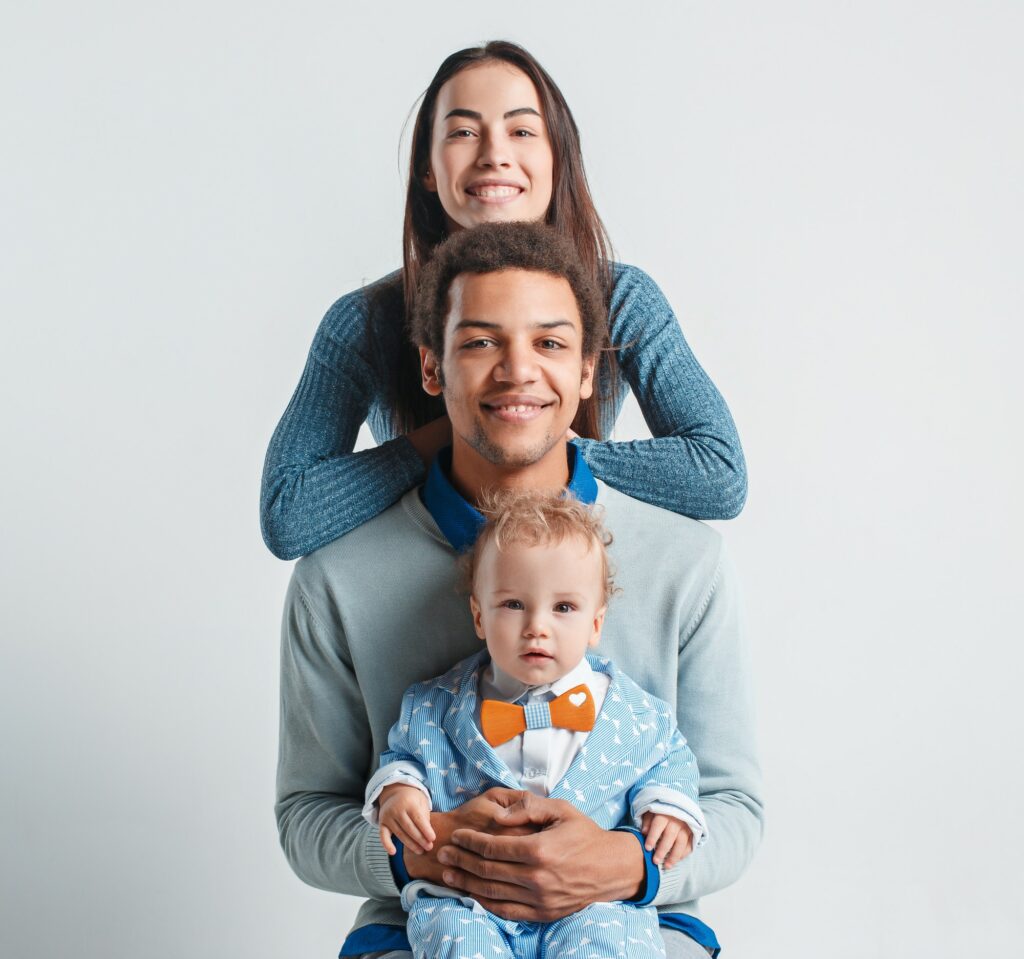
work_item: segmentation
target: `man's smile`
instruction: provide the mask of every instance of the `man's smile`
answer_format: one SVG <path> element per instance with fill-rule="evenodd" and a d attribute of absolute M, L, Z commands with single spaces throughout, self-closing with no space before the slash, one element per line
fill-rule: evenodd
<path fill-rule="evenodd" d="M 524 423 L 534 420 L 547 409 L 553 405 L 553 401 L 545 401 L 533 396 L 515 395 L 502 395 L 480 403 L 487 414 L 504 422 L 513 423 Z"/>

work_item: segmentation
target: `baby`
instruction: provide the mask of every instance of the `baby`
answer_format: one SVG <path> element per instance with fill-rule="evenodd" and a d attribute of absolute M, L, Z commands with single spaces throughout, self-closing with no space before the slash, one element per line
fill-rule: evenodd
<path fill-rule="evenodd" d="M 606 829 L 630 820 L 643 834 L 656 863 L 668 869 L 706 839 L 706 828 L 698 802 L 698 769 L 668 705 L 645 692 L 606 659 L 586 652 L 598 644 L 608 601 L 614 589 L 605 552 L 610 539 L 592 510 L 573 499 L 505 490 L 484 506 L 488 520 L 467 560 L 474 624 L 487 649 L 455 666 L 446 675 L 409 688 L 380 767 L 367 786 L 365 816 L 379 825 L 382 844 L 393 855 L 395 836 L 417 853 L 430 848 L 436 837 L 430 825 L 430 809 L 448 811 L 497 784 L 570 801 Z M 655 910 L 626 903 L 599 903 L 550 924 L 513 922 L 494 915 L 461 893 L 417 880 L 404 887 L 401 901 L 410 914 L 407 929 L 414 956 L 454 959 L 459 956 L 525 957 L 566 955 L 586 940 L 602 955 L 665 955 Z"/>

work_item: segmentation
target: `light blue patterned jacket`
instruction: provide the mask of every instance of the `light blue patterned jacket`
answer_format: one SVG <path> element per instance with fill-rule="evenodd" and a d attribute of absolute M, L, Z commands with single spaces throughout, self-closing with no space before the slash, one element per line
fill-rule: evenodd
<path fill-rule="evenodd" d="M 704 829 L 704 818 L 697 803 L 699 775 L 696 760 L 677 727 L 674 713 L 666 703 L 643 690 L 608 659 L 588 652 L 587 658 L 593 670 L 610 675 L 610 685 L 592 731 L 567 771 L 549 795 L 570 802 L 604 828 L 633 823 L 634 801 L 642 792 L 646 805 L 660 800 L 680 807 Z M 416 764 L 436 811 L 447 812 L 494 786 L 523 788 L 481 734 L 476 721 L 479 677 L 490 658 L 485 650 L 457 664 L 443 676 L 409 687 L 403 698 L 400 718 L 389 732 L 389 748 L 381 755 L 380 770 L 395 762 Z M 366 794 L 375 788 L 372 780 Z"/>

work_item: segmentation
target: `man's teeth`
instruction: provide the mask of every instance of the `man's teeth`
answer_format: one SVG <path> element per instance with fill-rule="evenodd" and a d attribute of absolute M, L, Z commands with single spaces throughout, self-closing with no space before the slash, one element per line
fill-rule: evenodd
<path fill-rule="evenodd" d="M 511 412 L 526 412 L 537 407 L 530 405 L 512 405 L 510 406 L 499 406 L 494 408 L 502 411 Z"/>
<path fill-rule="evenodd" d="M 470 192 L 475 196 L 487 198 L 501 198 L 515 195 L 521 192 L 518 187 L 504 186 L 494 186 L 492 187 L 481 187 L 475 188 Z"/>

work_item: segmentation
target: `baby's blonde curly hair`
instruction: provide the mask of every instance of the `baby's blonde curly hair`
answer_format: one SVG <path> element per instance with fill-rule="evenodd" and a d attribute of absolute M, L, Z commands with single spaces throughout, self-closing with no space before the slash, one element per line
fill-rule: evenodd
<path fill-rule="evenodd" d="M 474 545 L 461 559 L 464 589 L 471 592 L 480 556 L 485 546 L 492 542 L 498 550 L 514 545 L 532 546 L 558 544 L 569 538 L 580 538 L 591 548 L 599 548 L 602 566 L 603 604 L 618 592 L 606 549 L 612 542 L 612 536 L 603 525 L 600 507 L 589 507 L 573 497 L 549 492 L 527 490 L 497 489 L 485 492 L 477 506 L 486 521 Z"/>

